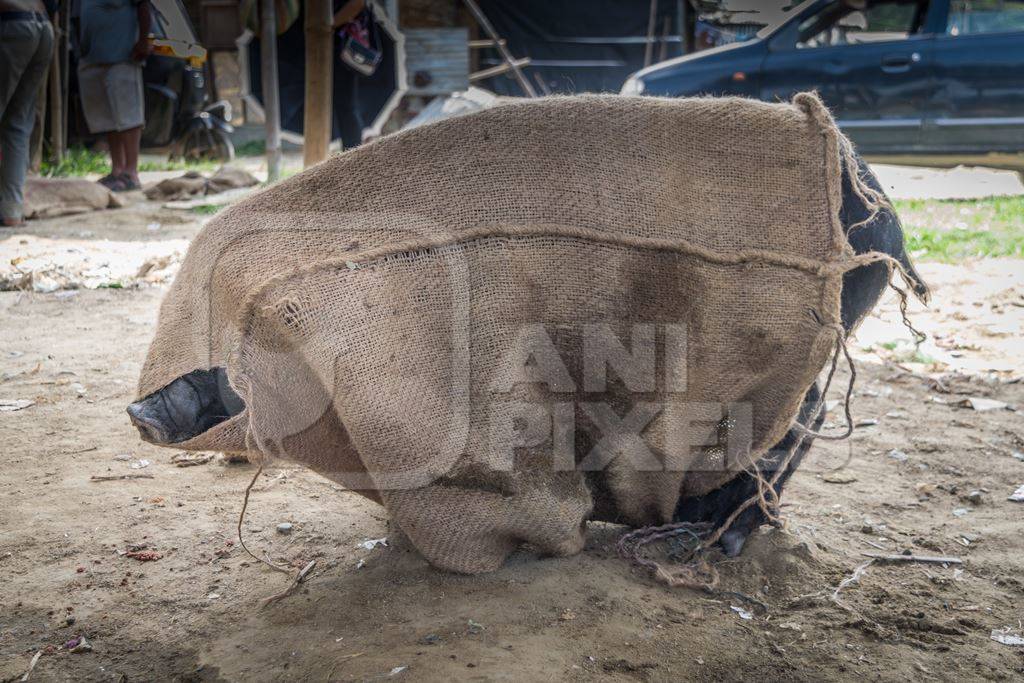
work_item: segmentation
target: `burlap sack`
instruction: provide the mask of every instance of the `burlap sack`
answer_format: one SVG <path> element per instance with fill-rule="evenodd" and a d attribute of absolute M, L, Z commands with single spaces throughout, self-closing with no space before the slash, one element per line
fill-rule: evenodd
<path fill-rule="evenodd" d="M 126 202 L 107 188 L 95 182 L 83 179 L 31 177 L 26 180 L 24 188 L 24 217 L 28 219 L 35 218 L 42 219 L 89 212 L 103 209 L 123 207 Z"/>
<path fill-rule="evenodd" d="M 194 196 L 205 196 L 256 185 L 259 181 L 246 170 L 223 165 L 213 176 L 207 177 L 196 171 L 188 171 L 181 176 L 165 179 L 145 189 L 144 194 L 147 199 L 166 201 L 186 200 Z"/>
<path fill-rule="evenodd" d="M 550 554 L 579 552 L 587 518 L 641 525 L 670 521 L 679 495 L 698 495 L 720 486 L 782 437 L 837 340 L 842 272 L 856 264 L 838 219 L 842 164 L 849 162 L 849 147 L 817 97 L 804 93 L 790 105 L 735 99 L 667 99 L 590 96 L 517 102 L 390 136 L 322 164 L 225 210 L 197 236 L 165 301 L 138 389 L 142 398 L 189 371 L 224 365 L 247 410 L 178 447 L 240 451 L 291 458 L 382 503 L 426 559 L 441 567 L 467 573 L 494 569 L 522 542 Z M 646 379 L 606 373 L 606 386 L 586 380 L 588 345 L 617 349 L 632 353 L 653 346 L 654 369 Z M 750 452 L 710 445 L 735 423 L 706 406 L 746 406 L 747 426 L 739 438 Z M 704 421 L 684 419 L 690 405 Z"/>

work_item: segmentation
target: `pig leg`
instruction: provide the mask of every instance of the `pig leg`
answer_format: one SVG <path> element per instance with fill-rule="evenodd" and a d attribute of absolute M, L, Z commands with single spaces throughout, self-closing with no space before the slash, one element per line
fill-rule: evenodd
<path fill-rule="evenodd" d="M 757 479 L 749 473 L 744 471 L 722 487 L 704 495 L 681 499 L 677 504 L 674 516 L 674 522 L 707 522 L 717 529 L 745 501 L 757 495 Z M 736 556 L 741 551 L 747 537 L 768 520 L 759 505 L 752 505 L 739 515 L 719 541 L 728 556 Z M 784 458 L 799 435 L 791 429 L 769 454 L 758 462 L 757 469 L 764 479 L 769 480 L 775 476 L 780 460 Z M 774 486 L 775 493 L 780 497 L 784 487 L 810 447 L 811 439 L 804 439 Z M 817 386 L 812 386 L 804 400 L 799 419 L 802 424 L 810 422 L 810 414 L 821 396 Z M 812 427 L 816 432 L 824 421 L 824 410 Z"/>
<path fill-rule="evenodd" d="M 872 217 L 872 210 L 855 192 L 851 179 L 844 169 L 843 182 L 843 201 L 839 217 L 846 230 L 849 243 L 857 254 L 876 251 L 888 254 L 898 261 L 915 283 L 912 290 L 921 298 L 927 298 L 928 290 L 914 268 L 905 249 L 904 234 L 899 219 L 891 209 L 884 208 Z M 722 524 L 744 501 L 757 494 L 757 480 L 745 471 L 719 489 L 702 496 L 682 499 L 677 503 L 674 522 L 710 522 L 716 527 Z M 888 283 L 888 269 L 884 263 L 875 263 L 852 270 L 844 275 L 841 297 L 841 322 L 847 334 L 854 330 L 879 300 Z M 727 554 L 733 557 L 740 552 L 747 537 L 760 526 L 768 522 L 760 506 L 754 505 L 743 512 L 719 541 Z M 782 489 L 798 466 L 813 440 L 809 438 L 804 440 L 774 487 L 777 495 L 781 496 Z M 806 426 L 811 418 L 810 413 L 820 396 L 817 386 L 813 386 L 806 396 L 798 420 Z M 881 185 L 866 163 L 858 157 L 859 175 L 866 184 L 879 193 L 883 192 Z M 780 455 L 763 458 L 757 467 L 765 478 L 773 477 Z M 797 436 L 792 430 L 771 451 L 777 454 L 788 452 Z M 819 430 L 824 418 L 823 412 L 811 427 L 815 432 Z"/>

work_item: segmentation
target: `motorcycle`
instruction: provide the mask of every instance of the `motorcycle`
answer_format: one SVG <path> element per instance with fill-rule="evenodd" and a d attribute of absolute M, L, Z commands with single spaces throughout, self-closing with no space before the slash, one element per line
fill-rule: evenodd
<path fill-rule="evenodd" d="M 231 105 L 225 99 L 211 103 L 204 66 L 208 57 L 206 49 L 200 44 L 186 12 L 180 0 L 150 0 L 153 11 L 152 33 L 153 52 L 143 71 L 145 89 L 146 123 L 142 138 L 143 147 L 170 146 L 170 159 L 231 161 L 234 157 L 234 148 L 229 136 L 234 129 L 229 122 L 231 115 Z"/>
<path fill-rule="evenodd" d="M 190 20 L 180 0 L 150 0 L 152 11 L 151 36 L 153 49 L 143 68 L 145 120 L 141 141 L 143 149 L 168 148 L 170 160 L 207 160 L 227 162 L 234 158 L 234 148 L 229 135 L 235 130 L 229 122 L 232 115 L 230 103 L 224 100 L 212 102 L 205 66 L 208 58 L 207 50 L 200 44 Z M 77 135 L 69 136 L 84 140 L 90 138 L 80 112 L 75 118 Z M 78 97 L 72 97 L 71 102 L 77 105 Z M 76 74 L 73 66 L 70 73 Z"/>

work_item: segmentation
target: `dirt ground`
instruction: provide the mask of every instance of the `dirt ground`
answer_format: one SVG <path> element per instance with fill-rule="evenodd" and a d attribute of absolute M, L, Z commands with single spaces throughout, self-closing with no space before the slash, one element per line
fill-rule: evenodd
<path fill-rule="evenodd" d="M 367 550 L 362 543 L 389 536 L 383 509 L 307 471 L 281 463 L 264 472 L 256 486 L 243 529 L 249 546 L 297 568 L 316 558 L 317 568 L 296 594 L 261 609 L 260 600 L 284 589 L 290 579 L 252 560 L 238 546 L 234 527 L 253 466 L 221 461 L 178 468 L 169 451 L 141 443 L 125 415 L 166 284 L 57 293 L 0 292 L 0 399 L 35 401 L 21 410 L 0 411 L 0 681 L 18 681 L 41 651 L 30 680 L 335 681 L 362 680 L 906 680 L 1022 680 L 1024 647 L 995 641 L 993 631 L 1020 637 L 1024 608 L 1024 504 L 1007 499 L 1024 481 L 1024 391 L 1020 336 L 1024 307 L 1024 261 L 994 260 L 957 265 L 923 264 L 921 269 L 935 288 L 933 307 L 913 319 L 932 339 L 918 351 L 906 344 L 891 301 L 863 329 L 856 345 L 860 375 L 853 411 L 862 424 L 849 442 L 818 443 L 784 495 L 785 530 L 763 529 L 736 559 L 717 558 L 722 591 L 714 594 L 664 587 L 616 556 L 614 545 L 623 528 L 592 524 L 585 552 L 567 559 L 544 559 L 524 552 L 495 574 L 469 577 L 438 573 L 400 544 Z M 200 220 L 152 208 L 37 223 L 18 235 L 132 242 L 189 238 Z M 961 557 L 963 564 L 875 563 L 834 593 L 875 552 Z M 1003 400 L 1009 407 L 978 411 L 958 404 L 967 397 Z M 95 482 L 92 476 L 148 476 Z M 283 521 L 294 525 L 288 536 L 276 531 Z M 89 647 L 70 648 L 83 635 Z"/>

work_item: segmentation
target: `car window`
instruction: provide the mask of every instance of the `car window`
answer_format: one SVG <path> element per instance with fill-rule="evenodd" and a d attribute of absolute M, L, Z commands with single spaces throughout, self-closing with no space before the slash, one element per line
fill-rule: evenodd
<path fill-rule="evenodd" d="M 951 0 L 949 16 L 947 24 L 947 33 L 952 36 L 1017 31 L 1024 31 L 1024 0 Z"/>
<path fill-rule="evenodd" d="M 864 0 L 838 0 L 817 14 L 803 21 L 799 26 L 797 48 L 812 48 L 902 40 L 917 32 L 920 28 L 924 13 L 923 6 L 917 3 L 895 0 L 868 3 Z"/>

